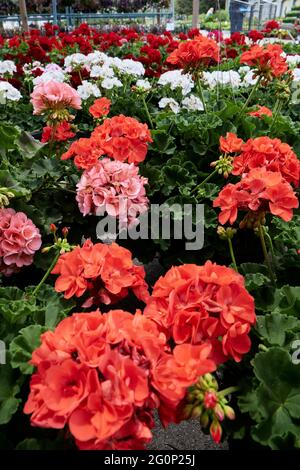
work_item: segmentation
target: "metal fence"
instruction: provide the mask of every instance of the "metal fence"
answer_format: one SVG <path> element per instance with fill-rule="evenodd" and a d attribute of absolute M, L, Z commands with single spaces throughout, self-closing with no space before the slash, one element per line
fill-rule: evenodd
<path fill-rule="evenodd" d="M 36 14 L 28 15 L 28 24 L 35 24 L 47 22 L 51 22 L 54 24 L 65 25 L 68 27 L 72 27 L 84 22 L 93 23 L 95 24 L 104 22 L 106 23 L 113 22 L 117 23 L 122 22 L 136 22 L 134 21 L 144 22 L 148 19 L 152 20 L 158 23 L 162 20 L 170 20 L 172 17 L 172 11 L 158 11 L 138 13 L 77 13 L 72 11 L 72 8 L 66 8 L 65 13 L 47 14 Z M 21 20 L 19 15 L 12 15 L 8 16 L 0 16 L 0 22 L 3 23 L 8 22 L 15 23 L 16 27 L 20 26 Z"/>
<path fill-rule="evenodd" d="M 250 12 L 246 15 L 244 27 L 249 30 L 254 29 L 260 29 L 265 22 L 271 19 L 276 18 L 278 5 L 276 0 L 274 1 L 260 1 L 258 0 L 250 6 Z"/>

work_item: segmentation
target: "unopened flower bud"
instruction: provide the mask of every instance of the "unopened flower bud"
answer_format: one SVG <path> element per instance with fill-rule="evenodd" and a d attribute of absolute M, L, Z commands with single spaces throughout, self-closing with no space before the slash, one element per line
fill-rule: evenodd
<path fill-rule="evenodd" d="M 190 418 L 194 407 L 193 404 L 189 404 L 185 406 L 181 413 L 183 419 L 188 419 Z"/>
<path fill-rule="evenodd" d="M 68 227 L 63 227 L 62 229 L 62 233 L 65 239 L 66 237 L 67 239 L 67 236 L 69 232 L 69 231 Z"/>
<path fill-rule="evenodd" d="M 193 418 L 198 418 L 201 414 L 202 410 L 202 406 L 199 405 L 199 406 L 194 407 L 192 411 L 191 416 Z"/>
<path fill-rule="evenodd" d="M 235 419 L 235 413 L 232 407 L 231 407 L 227 405 L 225 405 L 224 408 L 225 415 L 228 419 L 233 420 Z"/>
<path fill-rule="evenodd" d="M 209 422 L 209 416 L 207 412 L 204 412 L 200 417 L 200 423 L 202 427 L 206 428 L 208 426 Z"/>
<path fill-rule="evenodd" d="M 204 404 L 205 408 L 210 409 L 214 409 L 218 402 L 218 399 L 216 393 L 213 391 L 207 391 L 204 396 Z"/>
<path fill-rule="evenodd" d="M 57 230 L 57 228 L 55 224 L 51 223 L 49 227 L 50 233 L 51 233 L 55 234 Z"/>
<path fill-rule="evenodd" d="M 210 427 L 210 433 L 214 441 L 218 444 L 220 443 L 222 435 L 222 428 L 220 424 L 217 420 L 213 420 Z"/>
<path fill-rule="evenodd" d="M 49 246 L 47 247 L 42 248 L 41 252 L 44 253 L 48 253 L 51 249 L 53 247 Z"/>
<path fill-rule="evenodd" d="M 219 421 L 223 421 L 225 416 L 224 411 L 219 403 L 217 403 L 217 404 L 214 408 L 214 412 Z"/>

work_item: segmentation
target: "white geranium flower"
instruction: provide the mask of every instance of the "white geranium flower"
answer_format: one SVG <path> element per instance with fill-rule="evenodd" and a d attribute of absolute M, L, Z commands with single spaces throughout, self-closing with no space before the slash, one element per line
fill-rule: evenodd
<path fill-rule="evenodd" d="M 6 100 L 14 101 L 18 101 L 20 100 L 22 96 L 20 92 L 14 87 L 9 83 L 4 81 L 0 81 L 0 102 L 1 104 L 5 104 Z"/>
<path fill-rule="evenodd" d="M 94 84 L 86 80 L 83 80 L 81 85 L 78 86 L 77 91 L 82 100 L 86 100 L 92 96 L 97 98 L 101 96 L 101 93 L 97 85 Z"/>
<path fill-rule="evenodd" d="M 239 74 L 243 74 L 241 75 L 245 74 L 251 70 L 249 66 L 241 66 L 238 70 Z"/>
<path fill-rule="evenodd" d="M 191 111 L 203 111 L 204 109 L 204 107 L 202 101 L 196 96 L 192 94 L 192 95 L 189 96 L 183 99 L 182 104 L 183 108 L 185 108 Z"/>
<path fill-rule="evenodd" d="M 114 70 L 107 65 L 105 64 L 101 66 L 99 65 L 93 65 L 90 72 L 90 77 L 93 78 L 110 78 L 114 77 Z"/>
<path fill-rule="evenodd" d="M 9 74 L 9 75 L 13 75 L 13 73 L 17 71 L 17 70 L 16 66 L 14 62 L 10 60 L 3 60 L 5 61 L 0 61 L 0 75 Z"/>
<path fill-rule="evenodd" d="M 185 96 L 190 93 L 194 86 L 194 83 L 191 74 L 183 74 L 182 70 L 175 70 L 173 71 L 169 71 L 162 74 L 158 80 L 158 84 L 164 86 L 168 84 L 173 91 L 178 88 L 182 88 L 181 89 L 183 96 Z"/>
<path fill-rule="evenodd" d="M 74 66 L 83 65 L 87 62 L 87 56 L 83 54 L 79 53 L 75 53 L 65 57 L 64 62 L 64 64 L 65 68 L 69 68 L 72 70 Z"/>
<path fill-rule="evenodd" d="M 90 66 L 96 65 L 100 65 L 104 64 L 107 60 L 108 55 L 104 53 L 99 51 L 94 51 L 96 52 L 89 53 L 86 57 L 86 63 Z"/>
<path fill-rule="evenodd" d="M 177 101 L 172 98 L 163 98 L 159 101 L 158 106 L 163 109 L 167 107 L 169 107 L 175 114 L 179 113 L 180 109 L 180 107 Z"/>
<path fill-rule="evenodd" d="M 44 70 L 43 74 L 33 79 L 33 83 L 34 85 L 38 85 L 40 83 L 45 83 L 50 81 L 53 80 L 61 83 L 65 81 L 66 77 L 66 75 L 60 66 L 56 64 L 52 63 L 48 64 Z"/>
<path fill-rule="evenodd" d="M 144 91 L 149 91 L 152 87 L 150 83 L 147 79 L 144 80 L 142 79 L 138 80 L 137 79 L 136 86 Z"/>
<path fill-rule="evenodd" d="M 204 80 L 208 85 L 211 89 L 218 85 L 224 86 L 229 85 L 233 87 L 238 87 L 240 86 L 241 78 L 238 72 L 231 70 L 229 71 L 222 71 L 204 72 L 203 75 Z"/>
<path fill-rule="evenodd" d="M 129 59 L 123 59 L 122 62 L 120 69 L 121 72 L 129 74 L 138 77 L 138 76 L 142 76 L 145 74 L 145 70 L 143 64 L 140 62 Z"/>
<path fill-rule="evenodd" d="M 106 78 L 101 82 L 101 86 L 105 89 L 111 89 L 115 87 L 121 87 L 123 86 L 121 81 L 115 77 L 111 77 L 113 78 Z"/>
<path fill-rule="evenodd" d="M 247 86 L 251 85 L 255 85 L 258 79 L 258 77 L 254 77 L 254 73 L 251 69 L 250 71 L 246 73 L 245 77 L 243 79 L 242 85 Z"/>
<path fill-rule="evenodd" d="M 295 66 L 299 64 L 300 62 L 300 55 L 298 54 L 294 55 L 287 55 L 286 58 L 287 61 L 290 66 Z"/>
<path fill-rule="evenodd" d="M 300 68 L 297 68 L 293 70 L 293 80 L 298 82 L 299 80 L 300 82 Z"/>

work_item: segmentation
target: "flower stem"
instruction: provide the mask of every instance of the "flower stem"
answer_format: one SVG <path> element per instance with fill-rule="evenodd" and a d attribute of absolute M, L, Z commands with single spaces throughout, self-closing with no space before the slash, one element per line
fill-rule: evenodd
<path fill-rule="evenodd" d="M 269 130 L 269 133 L 270 135 L 276 123 L 280 112 L 282 107 L 282 102 L 278 98 L 275 104 L 273 115 L 273 119 Z"/>
<path fill-rule="evenodd" d="M 153 129 L 154 128 L 152 119 L 146 102 L 145 97 L 146 96 L 142 95 L 142 100 L 146 113 L 151 129 Z"/>
<path fill-rule="evenodd" d="M 201 187 L 208 181 L 216 174 L 218 173 L 218 170 L 216 169 L 211 173 L 198 185 L 191 191 L 191 194 L 197 190 Z"/>
<path fill-rule="evenodd" d="M 227 238 L 231 257 L 232 261 L 232 262 L 234 266 L 235 271 L 238 272 L 238 270 L 235 257 L 234 253 L 233 246 L 231 238 Z"/>
<path fill-rule="evenodd" d="M 197 87 L 200 97 L 201 100 L 203 105 L 204 111 L 207 115 L 207 109 L 206 104 L 204 98 L 203 91 L 200 78 L 198 76 L 197 83 Z"/>
<path fill-rule="evenodd" d="M 33 296 L 37 296 L 36 295 L 50 274 L 52 270 L 56 264 L 60 255 L 60 252 L 58 251 L 52 262 L 47 271 L 43 277 L 38 285 L 37 285 L 32 293 Z"/>
<path fill-rule="evenodd" d="M 240 390 L 240 387 L 236 386 L 232 386 L 220 391 L 221 392 L 218 392 L 219 397 L 220 395 L 224 397 L 225 396 L 231 394 Z"/>
<path fill-rule="evenodd" d="M 274 249 L 272 239 L 268 232 L 264 231 L 266 232 L 264 232 L 269 243 L 270 249 L 271 252 L 273 265 L 275 265 L 276 262 Z"/>
<path fill-rule="evenodd" d="M 238 116 L 239 117 L 240 117 L 248 106 L 254 94 L 258 88 L 259 85 L 262 77 L 260 76 L 255 84 L 252 89 L 240 112 Z"/>
<path fill-rule="evenodd" d="M 271 279 L 273 283 L 274 285 L 275 283 L 275 278 L 270 261 L 268 255 L 267 249 L 265 241 L 264 232 L 263 226 L 259 223 L 258 228 L 259 235 L 263 252 L 265 260 L 266 263 L 268 268 Z"/>

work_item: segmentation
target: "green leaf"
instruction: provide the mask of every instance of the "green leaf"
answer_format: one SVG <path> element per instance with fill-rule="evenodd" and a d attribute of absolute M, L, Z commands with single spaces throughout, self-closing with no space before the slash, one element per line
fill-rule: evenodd
<path fill-rule="evenodd" d="M 285 346 L 286 342 L 286 338 L 289 332 L 300 331 L 300 322 L 295 317 L 279 314 L 274 313 L 261 316 L 257 316 L 257 321 L 256 328 L 260 336 L 265 340 L 271 345 Z"/>
<path fill-rule="evenodd" d="M 34 312 L 35 308 L 35 303 L 34 299 L 25 298 L 24 292 L 16 287 L 9 287 L 5 288 L 3 286 L 0 290 L 0 318 L 1 316 L 10 323 L 15 323 L 24 322 L 28 316 L 30 316 Z"/>
<path fill-rule="evenodd" d="M 31 374 L 35 368 L 27 362 L 31 359 L 32 353 L 40 344 L 40 335 L 47 330 L 39 325 L 31 325 L 27 327 L 20 330 L 19 334 L 11 343 L 9 349 L 11 361 L 10 361 L 12 368 L 19 368 L 23 374 Z"/>
<path fill-rule="evenodd" d="M 2 123 L 0 125 L 0 152 L 1 156 L 5 156 L 8 150 L 13 150 L 15 147 L 15 142 L 20 133 L 19 129 L 16 127 L 8 124 Z"/>
<path fill-rule="evenodd" d="M 270 283 L 270 278 L 265 275 L 261 273 L 249 273 L 245 275 L 245 277 L 246 287 L 248 291 L 252 291 L 257 289 L 257 288 L 261 287 Z"/>
<path fill-rule="evenodd" d="M 20 400 L 15 397 L 19 391 L 19 386 L 15 382 L 14 372 L 13 371 L 9 364 L 0 366 L 0 425 L 8 423 L 13 415 L 17 410 L 19 405 Z"/>
<path fill-rule="evenodd" d="M 14 196 L 17 197 L 23 197 L 27 199 L 25 200 L 29 200 L 31 195 L 31 191 L 28 189 L 22 186 L 8 171 L 4 170 L 0 170 L 0 186 L 2 187 L 9 188 L 11 192 L 13 192 Z"/>
<path fill-rule="evenodd" d="M 275 448 L 274 439 L 283 437 L 290 433 L 294 436 L 295 443 L 300 437 L 300 427 L 297 420 L 300 419 L 300 365 L 294 365 L 288 352 L 278 347 L 274 347 L 265 352 L 257 354 L 253 361 L 254 372 L 256 377 L 259 381 L 259 385 L 256 391 L 257 407 L 261 416 L 258 423 L 252 430 L 252 434 L 253 438 L 262 444 Z"/>
<path fill-rule="evenodd" d="M 16 142 L 19 148 L 23 158 L 28 158 L 30 159 L 34 157 L 44 146 L 41 142 L 33 138 L 31 134 L 27 132 L 23 131 L 19 136 Z"/>

